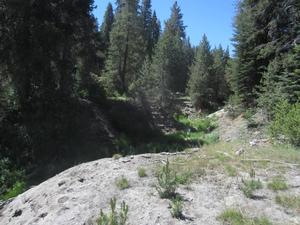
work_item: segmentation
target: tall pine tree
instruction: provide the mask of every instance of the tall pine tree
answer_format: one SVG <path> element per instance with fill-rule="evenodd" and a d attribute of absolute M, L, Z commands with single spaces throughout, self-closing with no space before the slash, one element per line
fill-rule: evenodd
<path fill-rule="evenodd" d="M 138 0 L 121 0 L 117 8 L 120 10 L 116 12 L 115 21 L 110 37 L 110 46 L 108 55 L 108 59 L 106 62 L 105 74 L 103 78 L 103 82 L 106 89 L 107 93 L 111 94 L 115 93 L 124 94 L 128 94 L 130 86 L 132 85 L 137 78 L 138 72 L 143 62 L 145 55 L 145 53 L 142 22 L 138 13 Z"/>

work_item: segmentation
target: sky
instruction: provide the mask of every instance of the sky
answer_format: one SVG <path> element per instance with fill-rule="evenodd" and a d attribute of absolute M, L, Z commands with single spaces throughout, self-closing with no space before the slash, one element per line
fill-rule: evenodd
<path fill-rule="evenodd" d="M 231 40 L 233 33 L 233 20 L 235 13 L 236 0 L 177 0 L 178 3 L 182 10 L 184 23 L 187 27 L 186 32 L 194 46 L 198 45 L 204 34 L 208 37 L 212 48 L 221 44 L 224 48 L 229 47 L 231 52 L 233 51 Z M 170 17 L 171 12 L 171 8 L 175 0 L 152 0 L 152 9 L 156 11 L 158 17 L 162 23 Z M 94 13 L 100 25 L 102 23 L 104 12 L 109 2 L 115 3 L 115 0 L 95 0 L 96 8 Z"/>

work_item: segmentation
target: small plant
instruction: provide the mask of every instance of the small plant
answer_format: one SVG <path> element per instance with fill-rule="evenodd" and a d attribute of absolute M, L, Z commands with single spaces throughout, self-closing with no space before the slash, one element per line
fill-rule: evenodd
<path fill-rule="evenodd" d="M 270 190 L 277 191 L 287 190 L 288 188 L 288 186 L 284 178 L 280 177 L 275 177 L 275 179 L 274 177 L 270 183 L 268 183 L 268 187 Z"/>
<path fill-rule="evenodd" d="M 123 190 L 129 188 L 129 183 L 127 179 L 123 176 L 122 175 L 122 179 L 121 177 L 120 179 L 116 181 L 116 186 L 121 190 Z"/>
<path fill-rule="evenodd" d="M 172 200 L 170 204 L 171 210 L 171 215 L 175 218 L 179 219 L 183 219 L 183 217 L 184 217 L 182 212 L 183 208 L 182 199 L 178 198 L 176 198 Z"/>
<path fill-rule="evenodd" d="M 101 209 L 100 217 L 97 222 L 98 225 L 126 225 L 126 222 L 128 218 L 128 206 L 124 201 L 122 202 L 120 212 L 116 212 L 116 202 L 117 202 L 115 198 L 114 198 L 110 200 L 111 213 L 109 214 L 104 214 L 102 210 Z"/>
<path fill-rule="evenodd" d="M 121 154 L 114 154 L 112 158 L 115 160 L 117 160 L 123 157 L 122 156 Z"/>
<path fill-rule="evenodd" d="M 226 209 L 219 217 L 219 219 L 223 224 L 228 225 L 272 225 L 272 223 L 266 218 L 249 218 L 243 215 L 242 212 L 238 211 L 234 209 Z"/>
<path fill-rule="evenodd" d="M 157 178 L 158 180 L 158 185 L 156 188 L 161 198 L 166 198 L 170 199 L 177 195 L 176 194 L 175 192 L 177 187 L 176 177 L 176 173 L 175 173 L 170 169 L 170 165 L 168 159 L 167 162 L 165 166 L 163 166 L 162 171 L 160 171 Z"/>
<path fill-rule="evenodd" d="M 142 178 L 143 177 L 147 177 L 147 174 L 145 168 L 139 168 L 138 171 L 138 176 Z"/>
<path fill-rule="evenodd" d="M 176 183 L 179 184 L 184 185 L 190 183 L 191 177 L 192 177 L 192 173 L 190 172 L 182 172 L 184 173 L 176 174 L 175 180 L 176 178 Z"/>
<path fill-rule="evenodd" d="M 228 176 L 232 177 L 236 177 L 238 174 L 237 169 L 234 167 L 230 165 L 226 165 L 225 168 L 225 170 L 228 175 Z"/>
<path fill-rule="evenodd" d="M 253 192 L 256 190 L 261 189 L 262 189 L 263 186 L 260 180 L 255 180 L 251 179 L 253 180 L 243 180 L 243 185 L 241 189 L 246 197 L 249 198 L 253 198 L 254 196 Z"/>
<path fill-rule="evenodd" d="M 276 196 L 276 203 L 286 208 L 294 209 L 298 212 L 300 213 L 300 197 L 294 196 L 287 196 L 289 195 L 282 196 L 278 196 L 280 195 Z"/>

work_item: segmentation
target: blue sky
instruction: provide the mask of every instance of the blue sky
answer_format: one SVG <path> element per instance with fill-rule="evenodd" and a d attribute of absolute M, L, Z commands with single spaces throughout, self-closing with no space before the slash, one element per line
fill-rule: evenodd
<path fill-rule="evenodd" d="M 236 0 L 177 0 L 182 10 L 184 22 L 187 27 L 186 31 L 188 36 L 189 36 L 193 45 L 198 45 L 204 33 L 207 35 L 212 47 L 222 44 L 223 48 L 229 46 L 232 53 L 233 48 L 231 44 L 231 41 L 233 30 L 232 24 L 235 13 Z M 169 18 L 170 14 L 170 10 L 175 0 L 152 0 L 152 6 L 153 10 L 156 10 L 158 16 L 161 22 L 162 22 Z M 101 24 L 104 12 L 109 1 L 114 4 L 115 0 L 95 0 L 97 7 L 94 13 L 97 18 L 99 23 Z"/>

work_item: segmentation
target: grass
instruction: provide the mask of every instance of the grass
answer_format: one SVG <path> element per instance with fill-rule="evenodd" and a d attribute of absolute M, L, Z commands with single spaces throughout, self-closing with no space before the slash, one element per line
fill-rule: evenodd
<path fill-rule="evenodd" d="M 147 174 L 145 168 L 138 168 L 138 176 L 142 178 L 145 177 L 147 177 Z"/>
<path fill-rule="evenodd" d="M 243 187 L 242 185 L 241 189 L 246 197 L 249 198 L 253 198 L 254 196 L 254 191 L 258 190 L 263 188 L 263 186 L 260 180 L 255 180 L 251 179 L 253 180 L 243 180 Z"/>
<path fill-rule="evenodd" d="M 293 209 L 300 213 L 300 197 L 296 196 L 288 195 L 279 195 L 277 196 L 276 197 L 276 203 L 286 208 Z"/>
<path fill-rule="evenodd" d="M 272 225 L 272 223 L 266 218 L 250 218 L 242 214 L 243 213 L 234 209 L 227 209 L 219 216 L 219 220 L 225 225 Z"/>
<path fill-rule="evenodd" d="M 26 186 L 25 182 L 19 182 L 19 181 L 15 183 L 12 188 L 8 189 L 6 193 L 1 196 L 0 199 L 4 200 L 5 201 L 9 199 L 13 198 L 24 192 L 26 190 Z"/>
<path fill-rule="evenodd" d="M 236 168 L 230 165 L 225 165 L 225 170 L 228 176 L 232 177 L 236 177 L 238 174 L 238 172 Z"/>
<path fill-rule="evenodd" d="M 271 182 L 268 183 L 268 187 L 270 190 L 277 191 L 281 191 L 286 190 L 288 189 L 288 185 L 283 177 L 277 177 L 273 178 Z"/>
<path fill-rule="evenodd" d="M 128 189 L 130 186 L 128 181 L 124 176 L 122 177 L 116 181 L 116 186 L 121 190 Z"/>
<path fill-rule="evenodd" d="M 183 172 L 179 171 L 179 173 L 177 173 L 175 177 L 176 183 L 181 185 L 185 185 L 190 183 L 192 178 L 192 173 L 190 172 Z"/>

